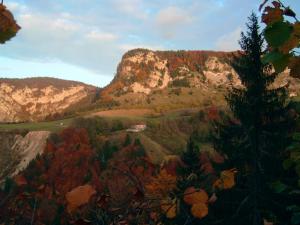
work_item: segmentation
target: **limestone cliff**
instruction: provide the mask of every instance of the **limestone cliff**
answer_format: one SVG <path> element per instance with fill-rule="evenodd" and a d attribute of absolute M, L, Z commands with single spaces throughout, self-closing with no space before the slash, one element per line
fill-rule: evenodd
<path fill-rule="evenodd" d="M 228 52 L 196 51 L 153 51 L 142 49 L 137 49 L 129 52 L 124 55 L 121 62 L 118 67 L 117 73 L 115 78 L 107 88 L 109 93 L 129 93 L 127 92 L 150 94 L 152 90 L 163 89 L 169 87 L 200 87 L 204 84 L 209 85 L 221 86 L 234 85 L 239 85 L 240 83 L 237 75 L 233 69 L 229 64 L 229 59 L 238 53 L 236 52 Z"/>
<path fill-rule="evenodd" d="M 24 137 L 19 134 L 9 133 L 0 133 L 0 183 L 7 177 L 17 175 L 21 171 L 26 168 L 31 161 L 44 151 L 46 144 L 46 142 L 51 132 L 43 131 L 36 131 L 27 133 Z"/>
<path fill-rule="evenodd" d="M 122 107 L 148 107 L 158 109 L 160 112 L 163 107 L 166 110 L 174 108 L 199 107 L 212 104 L 221 105 L 226 104 L 224 100 L 224 95 L 231 86 L 242 86 L 241 82 L 237 74 L 231 65 L 232 59 L 242 53 L 238 52 L 191 51 L 154 51 L 143 49 L 136 49 L 128 52 L 124 55 L 117 69 L 116 76 L 112 81 L 102 92 L 102 99 L 112 99 Z M 295 78 L 290 77 L 288 71 L 285 71 L 276 82 L 276 87 L 290 82 L 290 96 L 297 96 L 300 89 L 300 80 Z"/>
<path fill-rule="evenodd" d="M 47 116 L 67 111 L 71 107 L 82 101 L 88 100 L 93 95 L 95 95 L 96 88 L 82 83 L 49 78 L 31 78 L 27 79 L 0 79 L 0 122 L 16 122 L 42 120 L 45 119 Z"/>

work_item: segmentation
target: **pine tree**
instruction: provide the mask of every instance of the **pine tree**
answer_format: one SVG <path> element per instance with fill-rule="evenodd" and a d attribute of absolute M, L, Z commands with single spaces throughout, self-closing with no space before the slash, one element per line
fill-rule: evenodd
<path fill-rule="evenodd" d="M 196 175 L 200 170 L 200 166 L 199 157 L 200 153 L 199 148 L 192 137 L 193 136 L 191 136 L 187 144 L 186 151 L 183 152 L 181 156 L 181 159 L 185 166 L 186 167 L 182 168 L 181 175 L 182 176 L 186 178 L 191 175 L 194 174 Z"/>
<path fill-rule="evenodd" d="M 129 134 L 127 134 L 124 142 L 123 146 L 126 147 L 130 145 L 132 141 L 131 142 L 131 138 Z"/>
<path fill-rule="evenodd" d="M 276 195 L 270 187 L 272 183 L 279 179 L 283 175 L 282 164 L 282 157 L 287 146 L 290 142 L 290 137 L 289 133 L 292 127 L 292 121 L 288 116 L 289 108 L 287 86 L 275 87 L 272 85 L 279 74 L 273 72 L 271 65 L 262 63 L 262 56 L 264 52 L 264 40 L 260 30 L 257 16 L 253 13 L 250 17 L 247 25 L 248 31 L 241 34 L 240 44 L 243 51 L 240 56 L 234 58 L 233 67 L 239 76 L 243 87 L 236 88 L 232 88 L 226 98 L 233 115 L 233 119 L 229 116 L 221 123 L 217 124 L 214 139 L 215 149 L 223 153 L 228 159 L 225 165 L 228 168 L 236 168 L 238 172 L 237 184 L 234 189 L 223 194 L 215 207 L 216 213 L 221 219 L 223 225 L 227 224 L 234 225 L 264 225 L 264 219 L 276 217 L 277 223 L 281 218 L 284 222 L 286 215 L 284 205 L 279 202 L 280 197 Z"/>

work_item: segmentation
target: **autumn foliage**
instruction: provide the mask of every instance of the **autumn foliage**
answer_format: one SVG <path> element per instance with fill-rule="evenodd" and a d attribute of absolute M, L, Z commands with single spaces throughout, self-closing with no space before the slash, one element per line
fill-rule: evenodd
<path fill-rule="evenodd" d="M 272 64 L 277 72 L 282 72 L 288 67 L 290 71 L 291 76 L 299 77 L 300 61 L 299 52 L 297 52 L 297 48 L 299 48 L 300 44 L 300 23 L 297 18 L 295 12 L 289 7 L 284 5 L 282 1 L 272 1 L 264 0 L 260 7 L 260 10 L 263 10 L 262 17 L 262 22 L 266 24 L 266 27 L 264 31 L 264 35 L 267 42 L 269 48 L 267 52 L 264 57 L 264 62 L 267 63 L 272 63 Z"/>
<path fill-rule="evenodd" d="M 21 28 L 16 22 L 11 12 L 2 4 L 0 4 L 0 44 L 4 44 L 5 42 L 9 40 L 16 35 L 16 34 L 20 29 Z"/>

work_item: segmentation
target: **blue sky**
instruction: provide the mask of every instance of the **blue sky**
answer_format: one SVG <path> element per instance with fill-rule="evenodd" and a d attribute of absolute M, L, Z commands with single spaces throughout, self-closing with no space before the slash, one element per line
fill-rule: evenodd
<path fill-rule="evenodd" d="M 128 0 L 4 0 L 5 5 L 14 13 L 17 20 L 22 29 L 15 38 L 0 47 L 0 77 L 16 77 L 49 76 L 80 81 L 99 86 L 103 86 L 109 83 L 115 74 L 117 66 L 123 54 L 127 51 L 134 48 L 146 48 L 158 50 L 176 50 L 181 49 L 190 50 L 235 50 L 239 48 L 237 41 L 242 30 L 244 30 L 247 17 L 252 10 L 257 11 L 261 0 Z M 300 3 L 295 0 L 285 0 L 286 4 L 291 6 L 300 14 Z"/>

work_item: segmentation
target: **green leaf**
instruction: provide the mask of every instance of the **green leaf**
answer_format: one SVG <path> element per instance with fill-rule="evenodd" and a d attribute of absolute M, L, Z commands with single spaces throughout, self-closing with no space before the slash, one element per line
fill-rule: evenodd
<path fill-rule="evenodd" d="M 292 216 L 291 220 L 292 224 L 295 225 L 299 225 L 300 223 L 300 213 L 296 213 Z"/>
<path fill-rule="evenodd" d="M 287 185 L 284 184 L 279 181 L 275 181 L 277 182 L 273 182 L 271 185 L 271 189 L 276 193 L 281 193 L 287 189 Z"/>
<path fill-rule="evenodd" d="M 262 60 L 263 63 L 268 64 L 266 63 L 271 63 L 275 61 L 277 61 L 281 59 L 283 54 L 277 51 L 274 51 L 270 52 L 265 55 L 264 56 Z"/>
<path fill-rule="evenodd" d="M 290 56 L 289 54 L 282 54 L 281 52 L 275 51 L 273 51 L 267 54 L 263 57 L 262 62 L 266 64 L 268 63 L 272 63 L 277 73 L 283 72 L 288 65 Z"/>
<path fill-rule="evenodd" d="M 293 31 L 293 27 L 287 22 L 284 22 L 281 21 L 268 25 L 264 32 L 266 40 L 270 46 L 275 48 L 279 47 L 285 43 L 290 37 Z"/>

